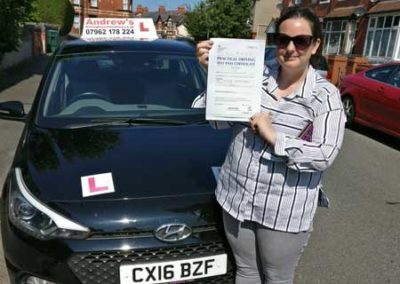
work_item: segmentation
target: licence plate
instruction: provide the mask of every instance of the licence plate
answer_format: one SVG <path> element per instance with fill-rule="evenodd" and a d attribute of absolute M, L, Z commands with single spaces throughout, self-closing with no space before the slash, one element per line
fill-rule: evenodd
<path fill-rule="evenodd" d="M 227 271 L 227 254 L 222 254 L 220 255 L 215 255 L 207 257 L 196 258 L 181 260 L 163 262 L 147 263 L 132 265 L 120 265 L 120 283 L 123 284 L 146 283 L 146 284 L 171 282 L 188 280 L 219 275 L 225 274 Z"/>

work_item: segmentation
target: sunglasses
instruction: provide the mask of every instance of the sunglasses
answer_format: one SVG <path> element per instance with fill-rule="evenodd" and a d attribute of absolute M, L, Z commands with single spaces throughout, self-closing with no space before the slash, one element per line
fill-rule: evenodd
<path fill-rule="evenodd" d="M 292 41 L 296 48 L 296 49 L 303 50 L 308 49 L 312 42 L 313 38 L 313 36 L 309 35 L 300 35 L 293 37 L 291 37 L 285 34 L 278 34 L 276 39 L 276 43 L 277 47 L 281 49 L 286 48 L 291 41 Z"/>

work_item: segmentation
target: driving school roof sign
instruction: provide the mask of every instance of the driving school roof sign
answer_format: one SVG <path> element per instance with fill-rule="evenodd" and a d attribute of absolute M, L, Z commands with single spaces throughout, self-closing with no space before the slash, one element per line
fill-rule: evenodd
<path fill-rule="evenodd" d="M 85 18 L 84 26 L 81 38 L 88 41 L 120 40 L 152 40 L 158 38 L 153 21 L 152 19 L 146 18 Z"/>

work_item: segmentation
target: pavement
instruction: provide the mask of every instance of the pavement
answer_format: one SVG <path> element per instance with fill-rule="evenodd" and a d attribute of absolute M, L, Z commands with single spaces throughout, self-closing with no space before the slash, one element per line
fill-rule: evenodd
<path fill-rule="evenodd" d="M 42 76 L 51 56 L 43 55 L 34 58 L 15 67 L 6 70 L 0 71 L 0 102 L 15 100 L 20 101 L 24 104 L 24 108 L 27 113 L 30 109 L 32 104 Z M 1 189 L 13 158 L 18 141 L 23 129 L 24 124 L 20 122 L 1 120 L 0 123 L 0 136 L 2 137 L 0 140 L 0 189 Z M 9 283 L 8 276 L 5 266 L 1 242 L 0 238 L 0 283 L 5 284 Z"/>

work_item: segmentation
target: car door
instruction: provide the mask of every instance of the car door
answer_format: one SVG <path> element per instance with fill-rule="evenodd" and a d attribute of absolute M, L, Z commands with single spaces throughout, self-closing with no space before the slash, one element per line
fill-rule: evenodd
<path fill-rule="evenodd" d="M 359 97 L 359 118 L 365 122 L 376 128 L 386 127 L 388 123 L 388 110 L 387 112 L 389 98 L 394 95 L 392 95 L 394 87 L 387 83 L 398 66 L 395 65 L 389 65 L 369 70 L 365 74 L 366 79 L 363 90 Z"/>
<path fill-rule="evenodd" d="M 391 133 L 394 132 L 396 136 L 400 136 L 400 66 L 398 66 L 390 76 L 388 81 L 388 85 L 383 89 L 382 98 L 382 103 L 384 106 L 383 113 L 384 111 L 384 120 L 382 123 L 386 130 Z"/>

